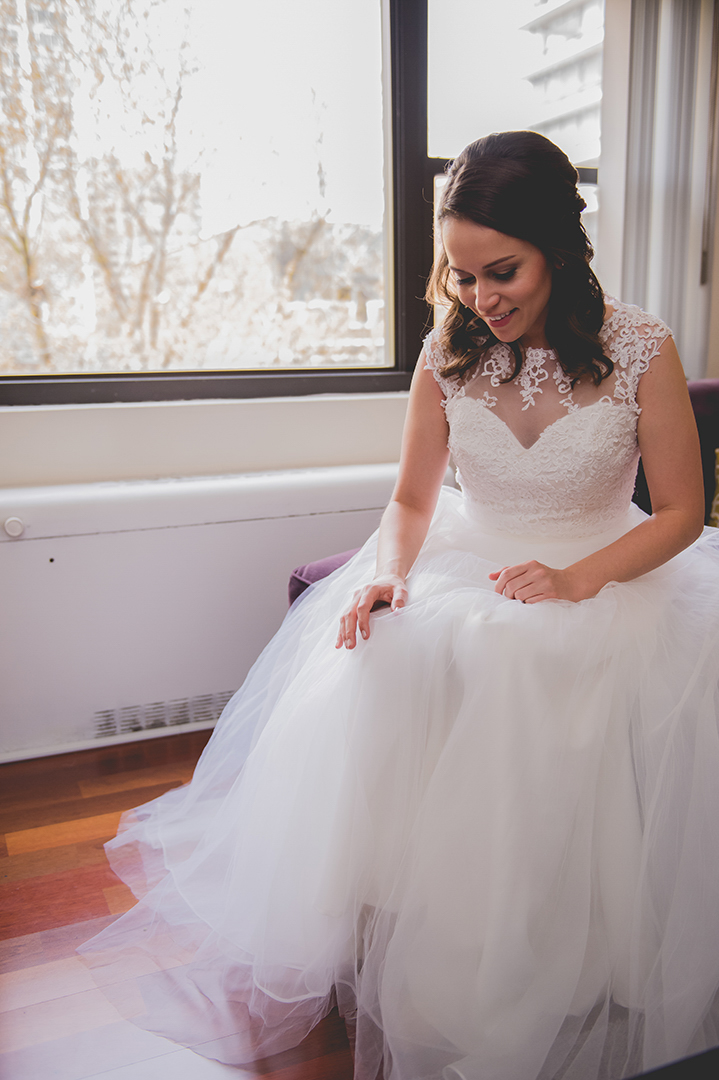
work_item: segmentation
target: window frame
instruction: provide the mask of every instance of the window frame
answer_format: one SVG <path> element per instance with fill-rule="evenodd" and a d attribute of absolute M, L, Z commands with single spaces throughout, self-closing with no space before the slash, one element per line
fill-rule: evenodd
<path fill-rule="evenodd" d="M 391 254 L 388 260 L 393 307 L 386 322 L 394 351 L 394 366 L 386 368 L 359 368 L 292 370 L 188 371 L 155 373 L 80 373 L 0 376 L 0 405 L 45 405 L 186 400 L 291 397 L 320 394 L 370 393 L 407 391 L 424 336 L 431 325 L 431 313 L 423 298 L 425 284 L 432 262 L 432 184 L 437 162 L 430 163 L 426 153 L 427 73 L 427 5 L 413 0 L 385 0 L 383 14 L 389 25 L 391 159 L 387 171 L 391 186 L 390 214 Z"/>

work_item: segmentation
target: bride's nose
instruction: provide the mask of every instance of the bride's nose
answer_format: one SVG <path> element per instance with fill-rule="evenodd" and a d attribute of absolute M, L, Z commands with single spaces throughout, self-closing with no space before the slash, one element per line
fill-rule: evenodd
<path fill-rule="evenodd" d="M 491 313 L 496 306 L 499 300 L 499 293 L 495 285 L 487 285 L 478 282 L 475 287 L 475 310 L 479 315 Z"/>

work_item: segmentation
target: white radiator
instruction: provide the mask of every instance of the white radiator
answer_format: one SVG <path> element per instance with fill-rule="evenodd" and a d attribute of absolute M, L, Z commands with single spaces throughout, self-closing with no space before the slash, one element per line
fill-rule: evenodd
<path fill-rule="evenodd" d="M 211 726 L 286 612 L 288 574 L 299 564 L 360 545 L 376 526 L 395 482 L 396 464 L 311 469 L 237 476 L 0 490 L 0 760 L 12 760 Z"/>

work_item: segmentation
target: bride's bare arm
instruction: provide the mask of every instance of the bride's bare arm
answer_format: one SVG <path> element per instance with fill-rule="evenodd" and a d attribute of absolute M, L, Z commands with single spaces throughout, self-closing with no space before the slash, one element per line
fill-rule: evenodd
<path fill-rule="evenodd" d="M 348 608 L 341 617 L 336 647 L 354 648 L 358 629 L 363 638 L 369 637 L 371 608 L 378 602 L 386 602 L 395 610 L 403 606 L 407 601 L 406 579 L 426 536 L 448 462 L 448 428 L 442 405 L 441 391 L 431 371 L 424 367 L 424 356 L 421 356 L 413 377 L 403 435 L 398 480 L 380 525 L 376 573 L 372 581 L 356 592 Z"/>
<path fill-rule="evenodd" d="M 668 338 L 639 382 L 637 401 L 642 411 L 638 421 L 638 439 L 653 509 L 651 517 L 613 543 L 563 570 L 557 570 L 532 562 L 506 568 L 490 577 L 496 581 L 495 589 L 506 596 L 530 603 L 555 598 L 577 601 L 594 596 L 608 581 L 627 581 L 656 568 L 684 549 L 698 537 L 703 527 L 704 499 L 699 442 L 685 377 L 673 340 Z"/>

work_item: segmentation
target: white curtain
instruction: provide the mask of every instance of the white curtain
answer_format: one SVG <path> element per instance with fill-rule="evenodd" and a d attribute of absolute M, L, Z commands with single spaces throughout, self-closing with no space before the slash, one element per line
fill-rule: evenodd
<path fill-rule="evenodd" d="M 715 0 L 632 0 L 632 27 L 623 274 L 623 297 L 661 316 L 673 329 L 689 378 L 699 378 L 705 374 L 709 315 L 709 270 L 716 202 L 717 32 L 719 5 Z"/>

